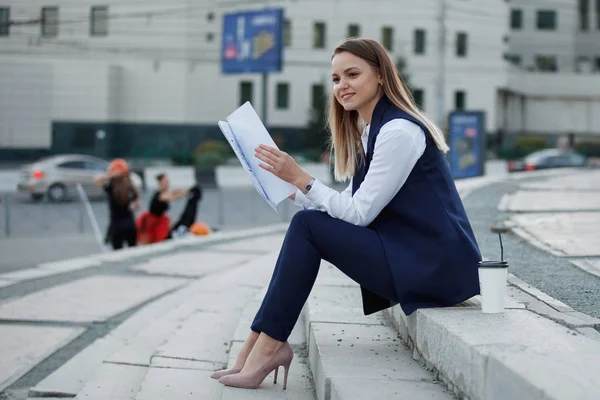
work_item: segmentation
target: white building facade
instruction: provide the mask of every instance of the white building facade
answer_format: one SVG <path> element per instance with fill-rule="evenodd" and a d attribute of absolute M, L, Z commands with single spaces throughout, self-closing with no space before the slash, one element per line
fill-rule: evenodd
<path fill-rule="evenodd" d="M 436 0 L 387 0 L 376 2 L 352 0 L 281 0 L 277 1 L 173 0 L 167 3 L 154 0 L 56 0 L 51 7 L 40 1 L 3 0 L 0 4 L 0 158 L 28 150 L 75 151 L 92 152 L 101 156 L 163 156 L 167 153 L 190 151 L 205 139 L 221 137 L 216 124 L 247 99 L 259 110 L 263 107 L 260 74 L 221 75 L 221 26 L 224 13 L 282 6 L 286 21 L 283 71 L 268 75 L 268 125 L 273 135 L 281 135 L 292 148 L 301 146 L 300 134 L 307 125 L 313 108 L 330 89 L 330 57 L 335 45 L 349 35 L 377 39 L 387 47 L 394 61 L 404 58 L 412 91 L 427 114 L 436 117 L 440 26 Z M 554 0 L 546 6 L 539 0 L 539 10 L 556 9 L 558 14 L 553 23 L 551 13 L 542 14 L 542 31 L 537 30 L 538 6 L 529 1 L 467 0 L 446 0 L 445 9 L 444 105 L 446 113 L 456 109 L 485 110 L 487 130 L 524 131 L 555 135 L 572 125 L 558 126 L 549 122 L 547 112 L 554 113 L 556 109 L 572 112 L 578 124 L 585 113 L 585 124 L 575 125 L 575 132 L 600 135 L 600 75 L 576 70 L 577 60 L 588 57 L 593 65 L 598 54 L 598 17 L 589 6 L 589 32 L 578 29 L 580 14 L 572 1 Z M 522 8 L 521 29 L 514 29 L 515 8 Z M 508 65 L 505 55 L 521 67 Z M 556 68 L 552 67 L 551 55 L 556 54 Z"/>

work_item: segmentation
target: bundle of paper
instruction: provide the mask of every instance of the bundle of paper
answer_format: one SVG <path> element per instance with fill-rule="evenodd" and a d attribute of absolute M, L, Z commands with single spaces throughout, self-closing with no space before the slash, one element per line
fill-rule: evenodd
<path fill-rule="evenodd" d="M 226 118 L 227 122 L 219 120 L 218 125 L 234 151 L 242 166 L 248 174 L 257 191 L 274 210 L 278 212 L 278 205 L 297 190 L 297 188 L 258 166 L 261 162 L 254 156 L 256 147 L 261 144 L 278 148 L 250 103 L 246 102 Z"/>

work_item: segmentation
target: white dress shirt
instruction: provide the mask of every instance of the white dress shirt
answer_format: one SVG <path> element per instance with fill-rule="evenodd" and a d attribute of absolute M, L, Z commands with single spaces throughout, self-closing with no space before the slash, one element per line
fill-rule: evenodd
<path fill-rule="evenodd" d="M 340 193 L 317 180 L 306 196 L 299 189 L 296 193 L 295 203 L 306 209 L 314 209 L 326 212 L 331 216 L 359 226 L 367 226 L 371 223 L 398 192 L 405 182 L 416 163 L 425 151 L 426 140 L 424 131 L 417 125 L 405 119 L 394 119 L 382 126 L 376 140 L 372 160 L 367 173 L 359 189 L 352 197 L 352 180 L 346 189 Z M 361 137 L 363 148 L 366 154 L 370 125 L 367 124 Z"/>

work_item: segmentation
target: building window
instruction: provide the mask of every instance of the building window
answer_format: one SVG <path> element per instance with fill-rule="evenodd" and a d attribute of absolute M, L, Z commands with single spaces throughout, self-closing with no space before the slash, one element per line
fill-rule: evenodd
<path fill-rule="evenodd" d="M 589 0 L 579 0 L 579 28 L 581 31 L 585 31 L 589 30 L 589 17 L 588 19 L 589 11 Z"/>
<path fill-rule="evenodd" d="M 596 26 L 597 30 L 600 30 L 600 0 L 596 0 Z"/>
<path fill-rule="evenodd" d="M 325 90 L 324 85 L 320 84 L 313 84 L 311 92 L 311 109 L 316 110 L 322 111 L 326 100 L 325 97 Z"/>
<path fill-rule="evenodd" d="M 459 57 L 466 57 L 467 55 L 467 49 L 468 45 L 467 40 L 467 33 L 462 32 L 458 32 L 457 34 L 456 45 L 456 56 Z"/>
<path fill-rule="evenodd" d="M 109 18 L 108 11 L 108 6 L 94 6 L 91 8 L 90 21 L 90 32 L 91 36 L 108 36 L 108 22 Z"/>
<path fill-rule="evenodd" d="M 326 26 L 324 22 L 316 22 L 313 26 L 313 48 L 321 49 L 325 48 L 325 46 Z"/>
<path fill-rule="evenodd" d="M 58 36 L 59 30 L 59 7 L 43 7 L 41 11 L 41 35 L 44 37 L 54 37 Z"/>
<path fill-rule="evenodd" d="M 424 111 L 424 91 L 421 89 L 414 89 L 413 92 L 413 96 L 415 103 L 419 109 Z"/>
<path fill-rule="evenodd" d="M 519 30 L 522 29 L 522 10 L 518 9 L 512 9 L 511 12 L 510 21 L 510 25 L 511 29 L 515 30 Z"/>
<path fill-rule="evenodd" d="M 206 41 L 208 42 L 212 42 L 214 39 L 214 33 L 210 32 L 206 33 Z"/>
<path fill-rule="evenodd" d="M 290 47 L 292 43 L 292 24 L 291 20 L 287 19 L 284 20 L 283 33 L 283 43 L 284 47 Z"/>
<path fill-rule="evenodd" d="M 360 26 L 356 24 L 349 24 L 348 26 L 347 37 L 360 37 Z"/>
<path fill-rule="evenodd" d="M 426 31 L 423 29 L 415 29 L 414 34 L 414 53 L 417 54 L 425 54 L 426 50 Z"/>
<path fill-rule="evenodd" d="M 512 54 L 505 54 L 503 58 L 512 64 L 519 66 L 522 64 L 522 58 L 520 55 Z"/>
<path fill-rule="evenodd" d="M 381 32 L 382 38 L 382 43 L 385 48 L 389 51 L 393 51 L 393 28 L 391 27 L 383 27 Z"/>
<path fill-rule="evenodd" d="M 9 32 L 10 24 L 10 8 L 8 7 L 0 7 L 0 37 L 3 36 L 9 36 L 10 30 Z"/>
<path fill-rule="evenodd" d="M 455 91 L 454 99 L 455 101 L 455 109 L 461 111 L 459 110 L 464 110 L 466 107 L 466 92 L 464 91 Z"/>
<path fill-rule="evenodd" d="M 240 83 L 239 100 L 239 105 L 243 105 L 246 102 L 253 102 L 253 82 L 249 81 L 241 81 Z"/>
<path fill-rule="evenodd" d="M 537 30 L 556 30 L 557 20 L 556 11 L 552 10 L 538 10 L 537 13 Z"/>
<path fill-rule="evenodd" d="M 535 58 L 536 67 L 538 71 L 551 72 L 556 72 L 558 68 L 557 67 L 556 56 L 552 55 L 537 55 Z"/>
<path fill-rule="evenodd" d="M 289 109 L 289 83 L 278 83 L 276 87 L 276 105 L 277 109 Z"/>
<path fill-rule="evenodd" d="M 600 72 L 600 57 L 596 57 L 595 60 L 595 70 L 598 72 Z"/>

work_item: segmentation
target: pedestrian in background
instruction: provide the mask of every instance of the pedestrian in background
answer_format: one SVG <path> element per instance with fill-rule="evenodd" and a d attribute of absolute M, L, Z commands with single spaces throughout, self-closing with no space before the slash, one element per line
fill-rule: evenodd
<path fill-rule="evenodd" d="M 481 259 L 480 251 L 444 155 L 448 148 L 442 131 L 419 110 L 384 47 L 375 41 L 366 39 L 348 39 L 335 49 L 332 59 L 332 94 L 329 121 L 335 160 L 335 178 L 340 181 L 351 178 L 351 183 L 344 192 L 339 193 L 313 178 L 287 154 L 275 148 L 263 145 L 256 149 L 256 156 L 262 163 L 261 167 L 297 187 L 298 191 L 290 197 L 306 209 L 295 214 L 288 228 L 267 292 L 251 326 L 249 334 L 232 369 L 217 372 L 211 375 L 225 385 L 256 389 L 271 371 L 284 367 L 284 390 L 293 352 L 287 340 L 314 285 L 323 258 L 361 285 L 364 314 L 371 314 L 399 303 L 407 316 L 419 308 L 452 306 L 479 294 L 478 263 Z"/>
<path fill-rule="evenodd" d="M 96 185 L 103 188 L 107 196 L 109 207 L 109 240 L 114 250 L 122 249 L 126 242 L 129 248 L 137 245 L 137 231 L 135 223 L 134 210 L 140 209 L 140 202 L 138 194 L 131 181 L 128 167 L 124 160 L 118 159 L 109 164 L 108 172 L 95 178 Z"/>

